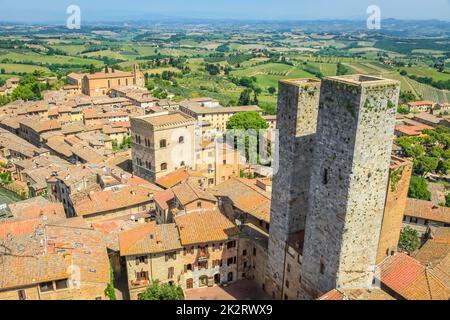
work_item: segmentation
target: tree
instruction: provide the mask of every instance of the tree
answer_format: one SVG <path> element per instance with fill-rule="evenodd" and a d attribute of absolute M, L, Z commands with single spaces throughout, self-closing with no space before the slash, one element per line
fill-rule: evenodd
<path fill-rule="evenodd" d="M 105 295 L 111 300 L 117 300 L 117 299 L 114 286 L 114 274 L 112 266 L 110 264 L 110 282 L 107 286 L 105 290 Z"/>
<path fill-rule="evenodd" d="M 408 196 L 411 198 L 416 199 L 430 201 L 431 197 L 431 192 L 428 191 L 427 187 L 427 182 L 425 178 L 416 176 L 412 176 L 411 179 Z"/>
<path fill-rule="evenodd" d="M 227 123 L 227 129 L 242 129 L 246 130 L 251 129 L 257 130 L 266 129 L 270 126 L 267 123 L 257 112 L 252 111 L 250 112 L 244 112 L 238 113 L 232 116 Z"/>
<path fill-rule="evenodd" d="M 415 173 L 424 176 L 437 170 L 439 163 L 439 158 L 427 156 L 423 156 L 416 158 L 414 162 L 414 169 Z"/>
<path fill-rule="evenodd" d="M 410 254 L 412 253 L 419 248 L 420 244 L 420 240 L 418 232 L 414 229 L 413 230 L 410 226 L 404 228 L 401 232 L 399 242 L 399 248 L 404 251 L 408 252 Z"/>
<path fill-rule="evenodd" d="M 1 74 L 6 74 L 6 72 L 5 68 L 1 68 L 0 71 Z"/>
<path fill-rule="evenodd" d="M 450 207 L 450 193 L 446 195 L 446 201 L 445 205 L 446 207 Z"/>
<path fill-rule="evenodd" d="M 402 102 L 407 103 L 413 101 L 417 99 L 416 95 L 410 91 L 401 91 L 399 100 Z"/>
<path fill-rule="evenodd" d="M 139 295 L 139 300 L 184 300 L 184 294 L 182 288 L 178 286 L 166 283 L 162 284 L 156 279 L 144 292 Z"/>
<path fill-rule="evenodd" d="M 92 63 L 89 67 L 89 72 L 90 74 L 94 74 L 96 72 L 95 67 Z"/>
<path fill-rule="evenodd" d="M 209 74 L 213 76 L 216 75 L 220 74 L 220 67 L 218 65 L 214 64 L 206 64 L 205 69 Z"/>
<path fill-rule="evenodd" d="M 113 139 L 112 142 L 112 150 L 114 150 L 114 151 L 118 150 L 118 141 L 115 139 Z"/>
<path fill-rule="evenodd" d="M 31 87 L 31 89 L 34 94 L 34 100 L 37 100 L 42 99 L 41 91 L 39 83 L 33 83 Z"/>
<path fill-rule="evenodd" d="M 271 95 L 275 94 L 277 90 L 276 89 L 275 87 L 270 87 L 269 86 L 268 91 Z"/>
<path fill-rule="evenodd" d="M 241 93 L 239 100 L 239 105 L 243 105 L 241 106 L 247 105 L 251 105 L 252 103 L 250 95 L 251 95 L 252 90 L 247 88 Z"/>
<path fill-rule="evenodd" d="M 409 114 L 409 110 L 408 106 L 404 105 L 400 105 L 399 107 L 398 105 L 397 111 L 399 114 L 403 114 L 405 115 Z"/>
<path fill-rule="evenodd" d="M 337 76 L 344 75 L 348 74 L 350 70 L 345 66 L 339 62 L 337 65 L 337 72 L 336 74 Z M 323 75 L 322 76 L 323 78 Z"/>

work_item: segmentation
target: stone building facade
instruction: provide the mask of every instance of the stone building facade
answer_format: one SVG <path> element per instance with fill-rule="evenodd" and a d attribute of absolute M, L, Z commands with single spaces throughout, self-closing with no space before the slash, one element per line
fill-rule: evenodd
<path fill-rule="evenodd" d="M 281 81 L 279 85 L 278 111 L 277 118 L 277 128 L 279 132 L 279 169 L 274 177 L 273 182 L 270 227 L 270 237 L 268 251 L 267 282 L 266 286 L 267 292 L 275 297 L 281 298 L 282 294 L 285 254 L 289 235 L 304 229 L 309 202 L 308 198 L 310 186 L 311 168 L 319 105 L 320 82 L 309 79 Z"/>
<path fill-rule="evenodd" d="M 400 88 L 397 81 L 361 75 L 330 77 L 322 82 L 316 140 L 313 161 L 310 196 L 311 204 L 307 215 L 302 262 L 301 298 L 316 298 L 333 289 L 366 288 L 371 281 L 370 270 L 375 264 L 388 183 L 396 110 Z"/>
<path fill-rule="evenodd" d="M 132 152 L 133 164 L 133 172 L 140 177 L 152 181 L 162 177 L 180 168 L 191 168 L 194 163 L 195 137 L 194 132 L 196 123 L 195 119 L 181 112 L 161 112 L 131 119 Z"/>
<path fill-rule="evenodd" d="M 164 283 L 172 283 L 180 286 L 185 290 L 235 282 L 238 278 L 238 266 L 237 261 L 239 241 L 237 228 L 217 211 L 201 213 L 195 212 L 188 213 L 182 217 L 178 217 L 173 224 L 156 224 L 152 222 L 120 234 L 120 252 L 126 261 L 128 284 L 131 299 L 136 300 L 152 281 L 158 280 Z M 213 223 L 208 224 L 200 222 L 205 218 Z M 209 229 L 210 234 L 206 236 L 206 229 Z"/>
<path fill-rule="evenodd" d="M 377 259 L 377 264 L 382 262 L 387 257 L 397 252 L 397 248 L 405 212 L 410 181 L 412 170 L 412 162 L 407 160 L 396 157 L 392 157 L 387 192 L 386 201 L 383 218 L 378 248 Z"/>
<path fill-rule="evenodd" d="M 81 80 L 83 94 L 91 96 L 100 96 L 108 94 L 110 90 L 114 87 L 126 86 L 135 87 L 139 87 L 141 88 L 145 86 L 145 78 L 143 73 L 139 69 L 139 65 L 134 65 L 132 72 L 124 72 L 119 70 L 115 70 L 108 68 L 108 72 L 104 71 L 91 74 L 85 74 Z"/>

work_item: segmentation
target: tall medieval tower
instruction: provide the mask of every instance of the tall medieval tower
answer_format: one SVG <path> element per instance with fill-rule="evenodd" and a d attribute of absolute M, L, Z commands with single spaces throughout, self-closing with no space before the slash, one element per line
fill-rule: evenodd
<path fill-rule="evenodd" d="M 279 86 L 277 121 L 277 127 L 279 135 L 279 153 L 278 170 L 274 176 L 272 196 L 270 231 L 267 268 L 265 286 L 267 292 L 275 298 L 281 297 L 286 249 L 286 244 L 290 234 L 304 230 L 309 201 L 308 198 L 309 194 L 314 140 L 316 134 L 320 87 L 320 81 L 308 79 L 292 80 L 280 81 Z"/>
<path fill-rule="evenodd" d="M 330 77 L 322 82 L 319 112 L 313 160 L 309 205 L 307 214 L 301 273 L 301 298 L 315 298 L 333 289 L 366 288 L 370 279 L 370 268 L 375 265 L 388 181 L 396 111 L 399 95 L 399 83 L 396 81 L 360 75 Z"/>

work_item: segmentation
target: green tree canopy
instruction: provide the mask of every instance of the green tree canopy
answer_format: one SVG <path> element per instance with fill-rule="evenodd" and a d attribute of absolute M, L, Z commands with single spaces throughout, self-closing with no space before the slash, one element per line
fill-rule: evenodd
<path fill-rule="evenodd" d="M 424 156 L 416 158 L 416 159 L 414 163 L 414 171 L 416 174 L 424 176 L 429 173 L 435 172 L 437 170 L 439 163 L 439 158 L 433 157 Z"/>
<path fill-rule="evenodd" d="M 420 240 L 418 232 L 410 227 L 405 227 L 401 232 L 399 241 L 399 245 L 400 249 L 409 253 L 409 254 L 412 253 L 419 248 L 420 244 Z"/>
<path fill-rule="evenodd" d="M 405 115 L 409 114 L 409 110 L 408 106 L 403 105 L 399 105 L 401 106 L 398 106 L 397 111 L 399 114 L 403 114 Z"/>
<path fill-rule="evenodd" d="M 277 91 L 275 87 L 272 86 L 268 88 L 268 92 L 272 95 L 276 93 L 276 91 Z"/>
<path fill-rule="evenodd" d="M 427 182 L 425 178 L 416 176 L 412 176 L 411 179 L 408 196 L 411 198 L 422 200 L 427 200 L 428 202 L 431 198 L 431 192 L 428 191 L 427 186 Z"/>
<path fill-rule="evenodd" d="M 229 120 L 227 124 L 227 129 L 246 129 L 244 130 L 253 129 L 258 130 L 263 129 L 267 129 L 269 126 L 265 120 L 260 116 L 258 112 L 250 111 L 252 112 L 246 112 L 238 113 L 232 116 Z"/>
<path fill-rule="evenodd" d="M 184 294 L 182 288 L 179 286 L 173 285 L 166 283 L 161 284 L 158 280 L 155 280 L 144 292 L 139 295 L 139 300 L 184 300 Z"/>

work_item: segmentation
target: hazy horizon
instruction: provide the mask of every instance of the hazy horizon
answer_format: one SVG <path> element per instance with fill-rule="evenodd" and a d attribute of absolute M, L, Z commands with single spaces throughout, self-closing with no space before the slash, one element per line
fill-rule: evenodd
<path fill-rule="evenodd" d="M 342 0 L 338 1 L 330 0 L 316 0 L 312 1 L 300 0 L 248 0 L 240 1 L 234 0 L 222 1 L 190 0 L 192 1 L 179 0 L 159 1 L 134 0 L 125 4 L 116 0 L 97 0 L 93 1 L 81 0 L 42 0 L 38 1 L 24 0 L 19 2 L 10 0 L 1 0 L 0 22 L 39 23 L 63 23 L 68 17 L 66 10 L 68 6 L 74 4 L 80 6 L 82 18 L 85 22 L 114 22 L 135 20 L 180 19 L 245 20 L 362 20 L 368 17 L 366 10 L 369 5 L 379 5 L 382 19 L 421 20 L 439 20 L 450 21 L 450 0 L 431 0 L 427 2 L 420 0 L 376 0 Z"/>

